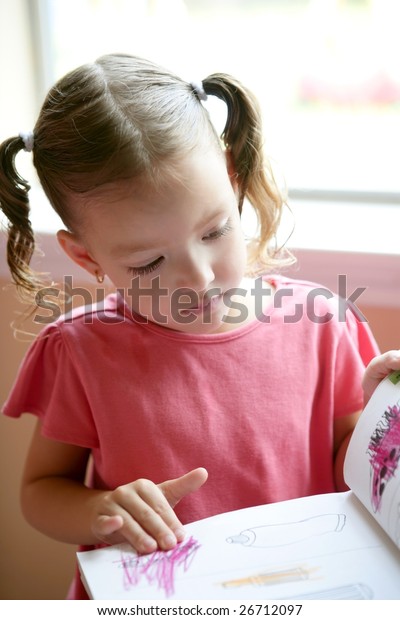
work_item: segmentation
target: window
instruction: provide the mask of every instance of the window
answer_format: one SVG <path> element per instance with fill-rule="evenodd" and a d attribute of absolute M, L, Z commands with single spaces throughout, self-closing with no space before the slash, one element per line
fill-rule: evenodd
<path fill-rule="evenodd" d="M 400 73 L 398 69 L 400 42 L 398 31 L 400 4 L 397 0 L 73 0 L 36 0 L 41 14 L 42 38 L 47 44 L 42 60 L 47 87 L 68 70 L 105 53 L 119 51 L 146 56 L 167 66 L 187 79 L 200 79 L 215 71 L 229 72 L 238 77 L 255 92 L 263 108 L 266 150 L 294 197 L 311 196 L 378 198 L 391 202 L 399 202 L 400 190 L 398 147 L 400 140 Z"/>
<path fill-rule="evenodd" d="M 0 101 L 0 126 L 1 140 L 32 127 L 47 89 L 67 71 L 102 54 L 117 51 L 142 55 L 160 62 L 189 80 L 198 80 L 215 71 L 227 71 L 238 77 L 255 92 L 263 108 L 266 150 L 289 189 L 289 203 L 294 214 L 295 230 L 288 243 L 299 260 L 299 276 L 335 287 L 337 273 L 347 273 L 353 286 L 368 286 L 368 303 L 399 307 L 399 278 L 400 180 L 397 151 L 400 140 L 400 104 L 398 63 L 400 48 L 398 32 L 400 1 L 394 0 L 15 0 L 0 3 L 0 56 L 7 59 L 0 68 L 4 94 Z M 45 257 L 45 265 L 38 266 L 46 272 L 50 266 L 55 280 L 74 267 L 54 244 L 53 233 L 62 225 L 37 185 L 30 157 L 23 153 L 19 154 L 18 171 L 31 182 L 31 219 Z M 280 241 L 285 241 L 293 227 L 293 220 L 287 212 Z M 5 260 L 0 262 L 0 274 L 8 274 Z M 213 115 L 221 123 L 221 107 Z M 249 231 L 255 223 L 249 216 Z M 0 236 L 0 247 L 6 237 Z"/>

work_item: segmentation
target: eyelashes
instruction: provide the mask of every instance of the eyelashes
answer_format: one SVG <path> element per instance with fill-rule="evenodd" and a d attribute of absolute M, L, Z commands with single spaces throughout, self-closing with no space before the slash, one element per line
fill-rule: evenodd
<path fill-rule="evenodd" d="M 219 229 L 208 234 L 207 236 L 203 237 L 203 240 L 214 240 L 219 238 L 227 234 L 231 231 L 232 231 L 233 227 L 231 226 L 230 219 L 228 219 L 228 221 Z"/>
<path fill-rule="evenodd" d="M 160 267 L 164 260 L 162 255 L 153 261 L 145 265 L 136 267 L 128 267 L 128 271 L 131 275 L 136 276 L 142 276 L 147 275 L 151 273 Z M 229 218 L 224 225 L 220 228 L 202 237 L 202 241 L 213 241 L 217 240 L 226 235 L 234 229 Z"/>
<path fill-rule="evenodd" d="M 135 276 L 141 276 L 149 274 L 154 271 L 160 266 L 164 259 L 164 257 L 160 257 L 146 265 L 137 267 L 129 267 L 128 270 L 129 273 Z"/>

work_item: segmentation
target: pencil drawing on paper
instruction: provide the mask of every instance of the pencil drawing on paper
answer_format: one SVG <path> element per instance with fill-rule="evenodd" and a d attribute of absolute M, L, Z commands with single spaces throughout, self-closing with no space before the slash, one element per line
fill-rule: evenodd
<path fill-rule="evenodd" d="M 383 495 L 388 484 L 394 476 L 400 461 L 400 408 L 398 404 L 387 407 L 382 417 L 378 423 L 370 439 L 367 451 L 369 458 L 371 469 L 371 504 L 374 512 L 378 512 L 381 507 Z"/>
<path fill-rule="evenodd" d="M 256 547 L 273 547 L 284 546 L 300 542 L 308 538 L 335 532 L 341 532 L 346 522 L 346 514 L 331 513 L 318 515 L 294 522 L 270 524 L 269 525 L 252 527 L 241 531 L 240 534 L 234 535 L 226 539 L 228 543 Z"/>
<path fill-rule="evenodd" d="M 123 569 L 124 589 L 129 589 L 140 584 L 153 586 L 164 591 L 167 598 L 175 593 L 175 581 L 177 577 L 177 573 L 185 573 L 189 568 L 200 545 L 192 536 L 188 540 L 179 544 L 173 549 L 169 551 L 164 551 L 158 550 L 150 554 L 144 555 L 128 554 L 121 552 L 121 557 L 118 563 L 119 567 Z"/>
<path fill-rule="evenodd" d="M 293 582 L 303 581 L 309 579 L 311 573 L 317 569 L 308 569 L 302 565 L 294 567 L 273 571 L 269 571 L 261 574 L 249 575 L 243 577 L 222 582 L 221 584 L 223 588 L 239 588 L 245 586 L 270 586 L 283 584 Z"/>

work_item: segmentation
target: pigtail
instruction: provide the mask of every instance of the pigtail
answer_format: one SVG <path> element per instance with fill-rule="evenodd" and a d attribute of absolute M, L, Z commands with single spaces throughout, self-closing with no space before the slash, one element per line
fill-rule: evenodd
<path fill-rule="evenodd" d="M 281 217 L 283 201 L 272 174 L 264 160 L 261 114 L 258 102 L 252 93 L 248 90 L 236 79 L 226 74 L 217 73 L 209 76 L 203 82 L 203 87 L 207 95 L 213 95 L 224 101 L 227 107 L 227 119 L 221 138 L 232 157 L 236 172 L 238 176 L 239 196 L 239 210 L 241 214 L 244 198 L 247 197 L 257 213 L 259 225 L 259 237 L 254 244 L 249 245 L 249 273 L 256 273 L 276 263 L 282 264 L 282 256 L 278 256 L 278 251 L 271 246 L 271 240 L 275 237 Z"/>
<path fill-rule="evenodd" d="M 26 180 L 19 175 L 15 166 L 16 155 L 25 147 L 23 139 L 19 137 L 13 137 L 3 142 L 0 146 L 0 207 L 8 221 L 7 228 L 8 233 L 7 252 L 7 260 L 13 280 L 21 297 L 32 298 L 41 286 L 40 280 L 30 267 L 30 262 L 35 249 L 35 242 L 34 235 L 30 220 L 30 209 L 28 195 L 30 187 Z"/>

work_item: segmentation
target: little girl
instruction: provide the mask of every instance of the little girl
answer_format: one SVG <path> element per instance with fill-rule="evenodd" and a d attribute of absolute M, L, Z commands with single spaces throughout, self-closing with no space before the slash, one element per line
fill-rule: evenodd
<path fill-rule="evenodd" d="M 182 524 L 225 511 L 344 488 L 342 466 L 347 444 L 363 403 L 361 381 L 365 366 L 378 351 L 368 327 L 348 308 L 343 321 L 339 300 L 324 288 L 276 275 L 265 275 L 280 261 L 271 248 L 283 203 L 263 164 L 260 114 L 254 96 L 234 78 L 218 73 L 192 85 L 147 60 L 123 55 L 107 55 L 66 75 L 49 92 L 32 133 L 10 138 L 1 145 L 0 205 L 9 222 L 8 262 L 18 289 L 37 295 L 42 285 L 29 266 L 35 242 L 29 218 L 28 185 L 17 173 L 14 160 L 21 149 L 32 152 L 39 179 L 51 203 L 66 225 L 57 238 L 68 256 L 101 283 L 106 275 L 117 290 L 100 305 L 81 308 L 45 327 L 28 351 L 3 411 L 14 418 L 28 411 L 38 418 L 22 481 L 22 509 L 28 521 L 46 535 L 87 548 L 126 540 L 141 553 L 171 548 L 185 537 Z M 259 223 L 259 238 L 247 247 L 239 220 L 245 197 L 255 209 Z M 225 101 L 228 119 L 219 139 L 202 102 L 211 94 Z M 77 574 L 69 596 L 84 599 L 86 594 Z"/>

